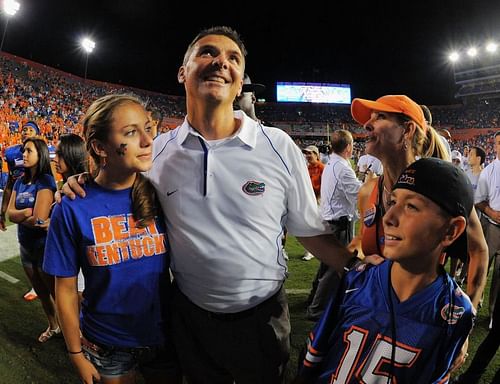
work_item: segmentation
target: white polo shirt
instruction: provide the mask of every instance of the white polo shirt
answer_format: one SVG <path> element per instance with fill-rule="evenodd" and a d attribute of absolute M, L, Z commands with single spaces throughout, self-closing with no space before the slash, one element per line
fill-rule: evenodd
<path fill-rule="evenodd" d="M 488 201 L 488 205 L 493 209 L 500 212 L 500 159 L 497 158 L 486 167 L 482 171 L 479 177 L 478 185 L 475 194 L 474 200 L 476 204 L 484 201 Z"/>
<path fill-rule="evenodd" d="M 333 220 L 337 220 L 343 216 L 348 216 L 352 219 L 357 219 L 356 206 L 358 193 L 361 186 L 361 182 L 357 178 L 353 169 L 348 161 L 335 153 L 332 153 L 329 161 L 322 173 L 321 192 L 321 215 L 323 219 L 328 221 Z"/>
<path fill-rule="evenodd" d="M 307 237 L 328 232 L 327 227 L 320 218 L 316 201 L 302 153 L 286 133 L 276 128 L 265 127 L 246 116 L 242 111 L 236 111 L 234 116 L 242 121 L 240 129 L 230 138 L 212 143 L 206 142 L 186 121 L 179 127 L 155 138 L 153 166 L 148 176 L 157 190 L 165 217 L 171 252 L 171 267 L 180 289 L 195 304 L 209 311 L 233 313 L 251 308 L 273 295 L 281 286 L 286 276 L 287 266 L 282 254 L 281 240 L 284 226 L 292 235 Z"/>

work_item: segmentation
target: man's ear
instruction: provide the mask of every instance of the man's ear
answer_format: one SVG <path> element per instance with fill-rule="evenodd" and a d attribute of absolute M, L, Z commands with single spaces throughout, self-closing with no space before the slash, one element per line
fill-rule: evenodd
<path fill-rule="evenodd" d="M 185 81 L 185 69 L 184 65 L 179 68 L 177 77 L 180 84 L 183 84 Z"/>
<path fill-rule="evenodd" d="M 243 87 L 243 76 L 240 80 L 239 85 L 239 87 L 237 95 L 240 96 L 241 96 Z"/>
<path fill-rule="evenodd" d="M 451 219 L 448 228 L 442 241 L 443 247 L 447 247 L 453 243 L 466 229 L 467 224 L 466 220 L 463 216 L 459 216 Z"/>

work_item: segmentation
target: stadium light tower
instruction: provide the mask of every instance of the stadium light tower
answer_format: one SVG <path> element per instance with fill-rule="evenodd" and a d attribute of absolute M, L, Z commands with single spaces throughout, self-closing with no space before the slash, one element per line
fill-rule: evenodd
<path fill-rule="evenodd" d="M 498 47 L 497 43 L 493 42 L 488 42 L 486 46 L 486 50 L 491 53 L 495 53 L 496 52 Z"/>
<path fill-rule="evenodd" d="M 10 18 L 16 14 L 19 11 L 20 7 L 20 3 L 14 0 L 4 0 L 2 6 L 2 11 L 6 16 L 6 20 L 4 28 L 0 45 L 0 52 L 2 51 L 5 38 Z"/>
<path fill-rule="evenodd" d="M 88 59 L 90 53 L 94 50 L 96 43 L 92 40 L 86 37 L 87 38 L 83 38 L 81 42 L 81 46 L 85 52 L 86 56 L 85 67 L 84 76 L 85 80 L 87 79 L 87 75 Z"/>
<path fill-rule="evenodd" d="M 458 52 L 454 51 L 455 52 L 450 53 L 448 57 L 451 62 L 454 63 L 458 61 L 460 57 Z"/>

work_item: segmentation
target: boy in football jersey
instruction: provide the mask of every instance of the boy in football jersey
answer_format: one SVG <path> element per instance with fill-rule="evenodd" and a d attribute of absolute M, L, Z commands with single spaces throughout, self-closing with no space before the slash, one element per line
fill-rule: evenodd
<path fill-rule="evenodd" d="M 378 266 L 361 266 L 345 274 L 339 294 L 331 300 L 324 314 L 310 335 L 308 346 L 296 383 L 447 383 L 449 370 L 473 327 L 474 309 L 468 297 L 445 271 L 442 265 L 446 248 L 463 236 L 473 204 L 472 188 L 464 172 L 450 163 L 434 158 L 424 158 L 410 165 L 399 178 L 392 190 L 388 209 L 383 220 L 385 237 L 384 262 Z"/>

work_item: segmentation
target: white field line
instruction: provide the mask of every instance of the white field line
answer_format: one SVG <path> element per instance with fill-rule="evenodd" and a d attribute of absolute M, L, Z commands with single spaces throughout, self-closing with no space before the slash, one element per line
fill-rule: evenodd
<path fill-rule="evenodd" d="M 0 278 L 2 278 L 13 284 L 14 284 L 20 281 L 16 278 L 2 271 L 0 271 Z"/>

